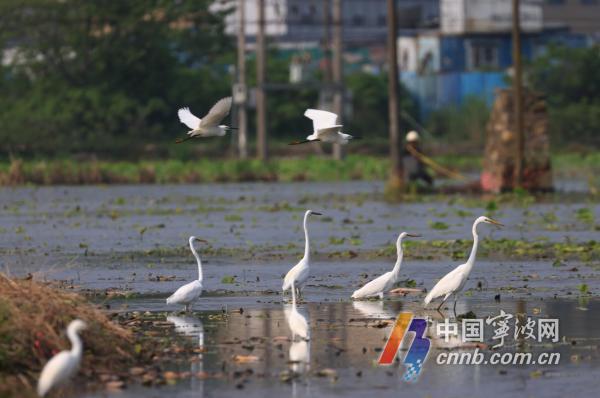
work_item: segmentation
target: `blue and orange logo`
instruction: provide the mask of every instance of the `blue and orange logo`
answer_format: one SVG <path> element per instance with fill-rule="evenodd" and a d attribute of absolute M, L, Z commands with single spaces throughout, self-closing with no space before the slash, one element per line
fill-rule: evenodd
<path fill-rule="evenodd" d="M 413 318 L 413 314 L 409 312 L 401 312 L 398 316 L 387 342 L 378 361 L 379 365 L 389 365 L 393 363 L 394 359 L 407 332 L 414 332 L 414 338 L 403 361 L 406 368 L 403 378 L 405 381 L 412 382 L 416 381 L 427 358 L 430 348 L 430 339 L 424 337 L 427 326 L 427 320 L 419 318 Z"/>

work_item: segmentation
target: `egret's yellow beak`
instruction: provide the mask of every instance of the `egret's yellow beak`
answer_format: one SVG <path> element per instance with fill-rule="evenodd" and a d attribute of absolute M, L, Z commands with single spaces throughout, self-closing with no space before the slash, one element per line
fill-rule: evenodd
<path fill-rule="evenodd" d="M 502 227 L 505 225 L 497 221 L 490 218 L 487 218 L 487 221 L 492 224 L 496 225 L 500 227 Z"/>
<path fill-rule="evenodd" d="M 197 238 L 195 238 L 195 242 L 196 241 L 204 243 L 208 243 L 209 242 L 203 239 Z"/>

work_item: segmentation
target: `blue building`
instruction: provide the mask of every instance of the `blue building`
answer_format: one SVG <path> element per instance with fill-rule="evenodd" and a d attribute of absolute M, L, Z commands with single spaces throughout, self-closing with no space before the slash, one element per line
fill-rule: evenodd
<path fill-rule="evenodd" d="M 495 89 L 507 86 L 509 73 L 512 66 L 512 37 L 510 27 L 510 1 L 498 0 L 494 2 L 462 0 L 441 0 L 441 22 L 439 30 L 401 32 L 398 39 L 398 55 L 402 82 L 414 96 L 420 107 L 421 117 L 426 117 L 431 111 L 452 105 L 458 106 L 471 96 L 483 99 L 489 104 L 493 101 Z M 551 43 L 563 44 L 578 47 L 587 46 L 588 38 L 582 34 L 574 34 L 564 27 L 544 27 L 540 5 L 526 3 L 526 7 L 521 7 L 522 25 L 521 46 L 524 60 L 530 60 L 543 53 Z"/>

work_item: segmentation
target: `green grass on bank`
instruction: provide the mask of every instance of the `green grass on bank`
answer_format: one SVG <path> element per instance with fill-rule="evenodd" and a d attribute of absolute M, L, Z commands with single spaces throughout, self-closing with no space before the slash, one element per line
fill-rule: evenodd
<path fill-rule="evenodd" d="M 279 158 L 264 162 L 253 159 L 246 160 L 228 159 L 204 159 L 191 161 L 171 160 L 159 160 L 135 162 L 111 161 L 98 161 L 82 162 L 71 160 L 29 161 L 14 160 L 9 163 L 0 163 L 0 184 L 5 185 L 34 184 L 42 185 L 63 184 L 130 183 L 184 183 L 207 182 L 258 181 L 333 181 L 359 179 L 376 180 L 385 178 L 389 164 L 387 159 L 367 156 L 349 156 L 341 162 L 328 158 L 310 156 L 303 158 Z"/>
<path fill-rule="evenodd" d="M 176 160 L 155 160 L 135 162 L 119 161 L 82 161 L 70 159 L 40 160 L 15 160 L 0 162 L 0 185 L 11 185 L 33 184 L 40 185 L 67 184 L 158 183 L 230 182 L 237 181 L 336 181 L 359 180 L 381 180 L 386 178 L 389 168 L 388 158 L 365 155 L 350 155 L 338 162 L 330 158 L 313 156 L 299 157 L 281 157 L 264 162 L 254 159 L 245 160 L 229 159 L 203 159 L 190 161 Z M 596 174 L 600 171 L 600 151 L 585 156 L 576 154 L 561 154 L 553 156 L 553 167 L 556 174 L 563 176 L 579 175 L 584 178 Z M 482 161 L 478 156 L 441 156 L 434 159 L 446 167 L 464 172 L 480 170 Z"/>

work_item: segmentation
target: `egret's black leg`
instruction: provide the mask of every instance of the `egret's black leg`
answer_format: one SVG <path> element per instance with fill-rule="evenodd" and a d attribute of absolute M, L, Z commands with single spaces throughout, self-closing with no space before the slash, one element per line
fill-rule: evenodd
<path fill-rule="evenodd" d="M 188 137 L 178 139 L 174 142 L 177 144 L 182 143 L 188 140 L 193 138 L 192 136 L 188 136 Z"/>
<path fill-rule="evenodd" d="M 455 297 L 453 309 L 454 315 L 456 319 L 456 311 L 457 297 Z"/>
<path fill-rule="evenodd" d="M 438 313 L 439 312 L 441 307 L 443 306 L 447 299 L 447 296 L 440 304 L 437 308 Z"/>

